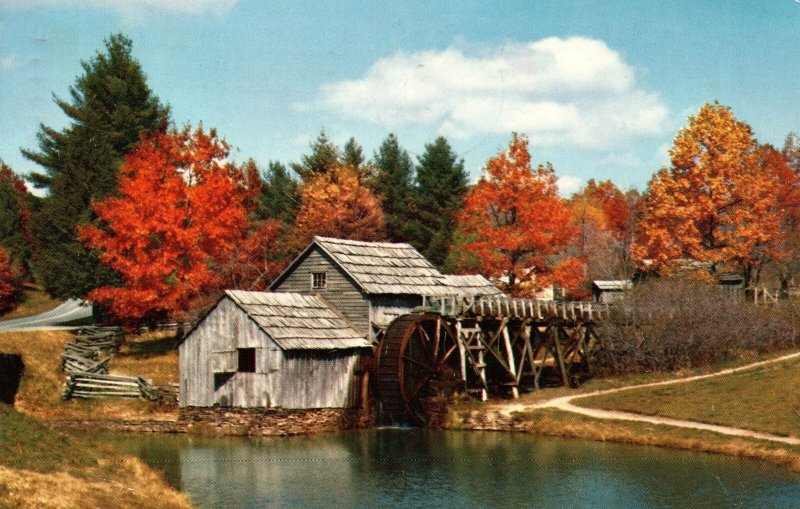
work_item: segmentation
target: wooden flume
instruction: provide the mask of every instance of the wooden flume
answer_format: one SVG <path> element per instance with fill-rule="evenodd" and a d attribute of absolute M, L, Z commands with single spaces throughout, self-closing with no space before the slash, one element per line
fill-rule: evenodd
<path fill-rule="evenodd" d="M 381 419 L 387 424 L 409 422 L 422 425 L 426 422 L 425 402 L 428 398 L 466 391 L 484 402 L 491 392 L 517 398 L 521 390 L 536 390 L 546 381 L 575 386 L 580 377 L 592 371 L 588 363 L 589 353 L 595 342 L 594 326 L 597 320 L 608 315 L 610 305 L 602 303 L 549 301 L 500 297 L 477 297 L 436 296 L 424 298 L 425 305 L 418 312 L 401 316 L 389 326 L 377 347 L 375 377 Z"/>

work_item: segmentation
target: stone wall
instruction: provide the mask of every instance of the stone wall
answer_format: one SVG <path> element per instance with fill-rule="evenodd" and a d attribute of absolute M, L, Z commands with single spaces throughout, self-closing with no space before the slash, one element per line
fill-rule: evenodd
<path fill-rule="evenodd" d="M 372 413 L 368 410 L 356 408 L 352 409 L 334 408 L 292 410 L 277 408 L 198 407 L 181 407 L 178 424 L 187 433 L 219 435 L 274 436 L 299 435 L 312 434 L 370 427 L 374 423 Z"/>

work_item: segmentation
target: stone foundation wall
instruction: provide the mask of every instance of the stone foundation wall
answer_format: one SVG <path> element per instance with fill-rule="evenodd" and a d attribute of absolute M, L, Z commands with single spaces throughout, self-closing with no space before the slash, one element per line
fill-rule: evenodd
<path fill-rule="evenodd" d="M 179 415 L 178 424 L 188 433 L 219 435 L 264 436 L 279 436 L 312 434 L 370 427 L 374 421 L 371 411 L 358 408 L 349 409 L 335 408 L 312 409 L 250 408 L 224 407 L 181 407 Z"/>

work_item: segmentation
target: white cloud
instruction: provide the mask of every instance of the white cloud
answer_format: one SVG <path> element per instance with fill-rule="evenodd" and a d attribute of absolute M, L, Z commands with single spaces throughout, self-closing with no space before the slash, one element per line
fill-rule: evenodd
<path fill-rule="evenodd" d="M 15 55 L 10 55 L 5 57 L 0 58 L 0 70 L 5 70 L 20 66 L 19 60 L 18 60 Z"/>
<path fill-rule="evenodd" d="M 562 197 L 568 197 L 580 190 L 584 183 L 584 180 L 580 177 L 568 175 L 564 175 L 557 178 L 557 182 L 559 193 Z"/>
<path fill-rule="evenodd" d="M 457 137 L 467 137 L 481 133 L 506 133 L 517 130 L 527 133 L 535 145 L 564 145 L 590 149 L 605 149 L 620 145 L 639 137 L 662 133 L 669 112 L 658 95 L 636 86 L 634 69 L 602 41 L 580 37 L 562 38 L 553 37 L 527 43 L 509 43 L 501 47 L 487 48 L 473 56 L 454 46 L 441 51 L 400 52 L 379 60 L 359 79 L 324 84 L 321 88 L 321 102 L 327 108 L 342 115 L 378 123 L 393 128 L 406 125 L 430 125 L 443 134 Z"/>
<path fill-rule="evenodd" d="M 163 11 L 181 14 L 197 15 L 209 13 L 214 15 L 221 16 L 228 12 L 239 0 L 2 0 L 0 6 L 14 8 L 60 7 L 102 8 L 115 10 L 127 16 L 131 14 L 135 16 L 159 11 Z"/>

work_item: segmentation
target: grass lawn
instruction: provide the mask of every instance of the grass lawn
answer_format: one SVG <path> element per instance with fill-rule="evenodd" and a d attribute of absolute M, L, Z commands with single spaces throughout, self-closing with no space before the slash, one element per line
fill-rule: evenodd
<path fill-rule="evenodd" d="M 527 393 L 521 394 L 519 400 L 499 399 L 493 399 L 486 403 L 481 403 L 474 400 L 457 404 L 456 407 L 501 406 L 509 404 L 531 404 L 555 398 L 629 386 L 683 378 L 715 372 L 781 356 L 796 351 L 792 349 L 761 355 L 745 355 L 740 358 L 729 360 L 710 366 L 675 372 L 662 372 L 626 375 L 603 378 L 591 378 L 578 388 L 560 387 L 545 388 Z M 583 403 L 591 400 L 576 400 L 585 406 L 598 406 L 593 404 Z"/>
<path fill-rule="evenodd" d="M 109 365 L 109 373 L 114 374 L 132 376 L 141 376 L 146 379 L 152 380 L 155 385 L 165 385 L 179 382 L 179 370 L 177 346 L 173 332 L 154 332 L 145 334 L 127 335 L 125 343 Z"/>
<path fill-rule="evenodd" d="M 71 507 L 94 508 L 118 507 L 123 508 L 186 508 L 191 507 L 184 495 L 171 488 L 152 470 L 137 459 L 117 452 L 101 443 L 94 442 L 85 436 L 77 437 L 54 430 L 32 418 L 19 413 L 9 406 L 0 404 L 0 508 L 28 508 Z"/>
<path fill-rule="evenodd" d="M 740 427 L 777 434 L 800 436 L 800 358 L 750 370 L 692 382 L 649 388 L 637 389 L 611 394 L 576 400 L 576 405 L 626 411 Z"/>
<path fill-rule="evenodd" d="M 0 316 L 0 320 L 7 320 L 32 316 L 51 310 L 63 303 L 63 301 L 51 298 L 43 291 L 37 287 L 28 286 L 23 290 L 21 302 L 12 311 Z"/>
<path fill-rule="evenodd" d="M 26 331 L 22 332 L 0 332 L 0 352 L 22 354 L 25 370 L 15 404 L 20 411 L 37 417 L 70 419 L 75 418 L 162 419 L 175 419 L 178 410 L 161 408 L 148 401 L 133 399 L 106 399 L 61 401 L 65 377 L 60 368 L 60 357 L 65 344 L 73 339 L 69 331 Z M 167 349 L 167 340 L 157 334 L 130 336 L 119 354 L 110 362 L 109 371 L 113 374 L 137 375 L 152 379 L 157 384 L 164 384 L 178 381 L 178 364 L 177 351 Z"/>

